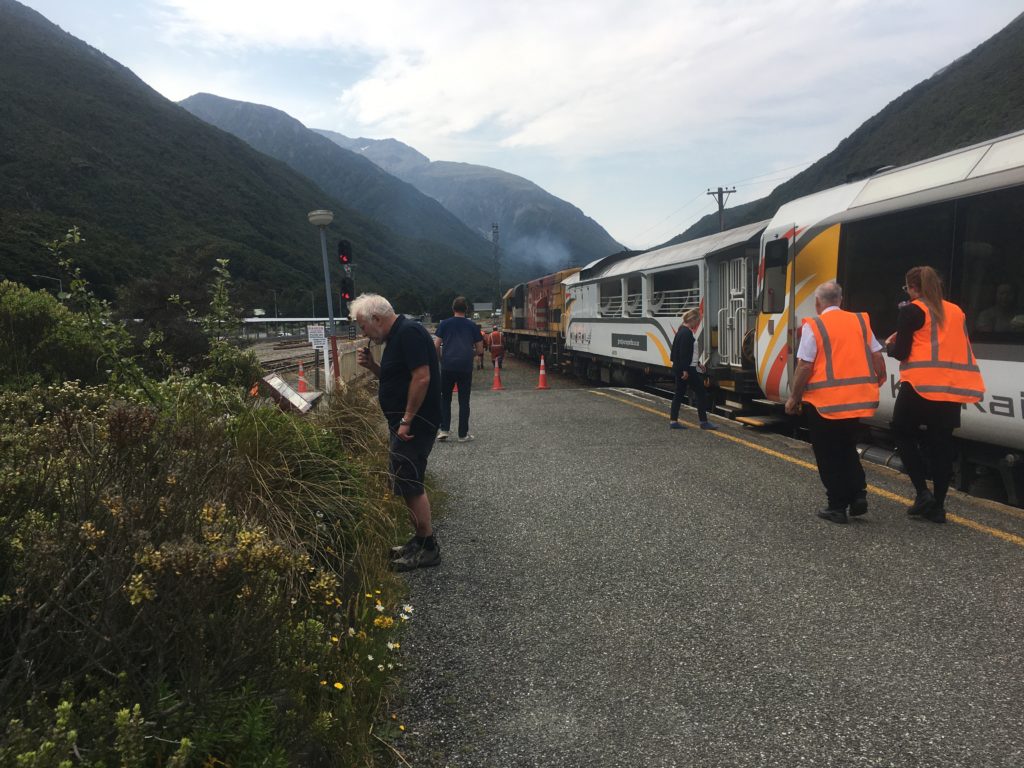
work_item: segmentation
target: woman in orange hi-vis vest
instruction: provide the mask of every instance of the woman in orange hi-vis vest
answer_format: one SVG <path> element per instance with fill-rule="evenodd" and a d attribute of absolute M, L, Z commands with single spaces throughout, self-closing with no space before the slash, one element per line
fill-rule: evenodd
<path fill-rule="evenodd" d="M 960 426 L 961 404 L 979 402 L 984 395 L 984 383 L 967 334 L 964 312 L 956 305 L 943 299 L 941 279 L 932 267 L 912 267 L 906 274 L 905 291 L 912 300 L 901 305 L 895 333 L 886 340 L 888 354 L 900 361 L 901 385 L 894 405 L 893 424 L 897 445 L 904 467 L 916 490 L 915 503 L 906 511 L 909 515 L 940 523 L 945 522 L 944 502 L 952 475 L 953 449 L 952 432 Z M 934 488 L 930 492 L 926 483 L 926 463 L 920 442 L 925 444 Z"/>

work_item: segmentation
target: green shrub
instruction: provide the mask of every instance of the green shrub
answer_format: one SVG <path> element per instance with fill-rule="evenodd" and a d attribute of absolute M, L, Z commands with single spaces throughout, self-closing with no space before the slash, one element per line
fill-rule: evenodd
<path fill-rule="evenodd" d="M 71 312 L 55 298 L 45 291 L 32 291 L 16 282 L 4 281 L 0 283 L 0 389 L 27 388 L 37 384 L 50 384 L 75 379 L 88 383 L 98 383 L 106 380 L 108 363 L 103 360 L 103 348 L 81 316 Z"/>

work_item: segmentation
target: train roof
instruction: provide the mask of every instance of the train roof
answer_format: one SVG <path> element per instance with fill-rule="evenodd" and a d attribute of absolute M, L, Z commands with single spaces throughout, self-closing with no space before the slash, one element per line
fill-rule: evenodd
<path fill-rule="evenodd" d="M 901 207 L 902 200 L 908 196 L 1006 172 L 1024 169 L 1024 130 L 910 164 L 880 172 L 869 178 L 838 186 L 794 200 L 781 206 L 772 220 L 771 229 L 786 228 L 794 224 L 802 228 L 813 225 L 824 218 L 870 205 L 889 203 L 895 209 Z"/>
<path fill-rule="evenodd" d="M 709 254 L 740 244 L 760 235 L 769 222 L 766 220 L 728 230 L 693 240 L 622 258 L 619 254 L 594 262 L 582 271 L 573 282 L 594 280 L 669 267 L 704 257 Z"/>

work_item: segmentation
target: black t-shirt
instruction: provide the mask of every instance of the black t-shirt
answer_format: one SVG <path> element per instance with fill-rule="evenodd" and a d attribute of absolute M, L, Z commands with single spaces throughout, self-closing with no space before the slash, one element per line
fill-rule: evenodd
<path fill-rule="evenodd" d="M 917 305 L 910 302 L 900 304 L 897 322 L 897 334 L 893 342 L 887 346 L 887 355 L 904 362 L 910 355 L 914 335 L 917 330 L 923 327 L 926 319 L 924 311 Z"/>
<path fill-rule="evenodd" d="M 424 399 L 410 427 L 412 433 L 416 435 L 420 420 L 425 422 L 423 431 L 437 429 L 440 422 L 441 412 L 441 388 L 437 355 L 431 334 L 420 324 L 398 315 L 388 335 L 380 364 L 379 403 L 391 429 L 396 430 L 405 411 L 412 370 L 427 364 L 430 369 L 430 382 Z"/>

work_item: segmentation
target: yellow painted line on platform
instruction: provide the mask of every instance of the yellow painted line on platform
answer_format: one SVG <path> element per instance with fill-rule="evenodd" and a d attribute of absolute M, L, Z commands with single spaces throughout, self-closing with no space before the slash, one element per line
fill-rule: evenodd
<path fill-rule="evenodd" d="M 817 467 L 813 464 L 800 460 L 782 453 L 727 434 L 720 430 L 706 433 L 723 439 L 727 439 L 767 454 L 807 468 L 817 472 Z M 603 396 L 662 417 L 666 415 L 664 410 L 657 410 L 648 406 L 642 405 L 621 397 L 617 397 L 600 391 L 591 390 L 592 394 Z M 691 424 L 688 428 L 695 428 Z"/>
<path fill-rule="evenodd" d="M 1024 548 L 1024 536 L 1019 535 L 991 527 L 962 516 L 947 512 L 946 520 L 992 536 Z M 739 444 L 785 461 L 818 472 L 815 464 L 801 460 L 783 453 L 726 433 L 720 429 L 707 434 Z M 604 397 L 662 417 L 666 415 L 664 410 L 660 410 L 638 403 L 626 398 L 595 390 L 589 390 L 592 394 Z M 913 499 L 870 484 L 866 487 L 872 493 L 892 501 L 909 506 L 913 503 Z"/>

